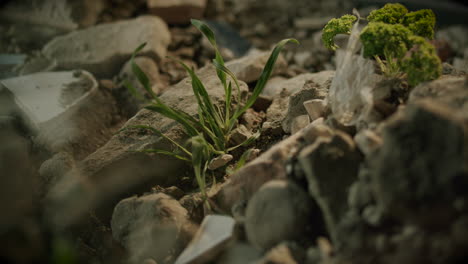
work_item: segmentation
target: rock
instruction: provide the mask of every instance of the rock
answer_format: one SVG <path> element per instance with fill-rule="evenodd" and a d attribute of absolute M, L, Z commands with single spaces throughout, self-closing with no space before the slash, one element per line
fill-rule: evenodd
<path fill-rule="evenodd" d="M 318 139 L 323 137 L 327 138 L 331 138 L 334 134 L 333 129 L 326 125 L 317 121 L 321 119 L 317 119 L 317 120 L 313 122 L 305 128 L 304 127 L 303 135 L 304 133 L 304 138 L 308 144 L 312 144 Z"/>
<path fill-rule="evenodd" d="M 226 62 L 226 67 L 230 69 L 234 73 L 238 79 L 247 83 L 253 82 L 257 80 L 260 76 L 267 61 L 270 55 L 270 52 L 264 52 L 254 51 L 241 58 L 232 61 Z M 286 72 L 287 67 L 287 63 L 285 59 L 280 55 L 277 60 L 272 73 L 272 76 L 282 73 Z"/>
<path fill-rule="evenodd" d="M 252 131 L 250 131 L 247 127 L 242 124 L 240 124 L 237 128 L 232 131 L 231 139 L 234 144 L 237 145 L 241 144 L 242 143 L 252 137 L 253 135 Z"/>
<path fill-rule="evenodd" d="M 91 1 L 87 0 L 58 0 L 44 1 L 33 0 L 29 1 L 18 1 L 10 2 L 4 6 L 2 8 L 0 12 L 2 19 L 15 23 L 33 25 L 38 25 L 56 30 L 63 33 L 64 32 L 76 30 L 79 27 L 85 27 L 93 25 L 97 22 L 98 16 L 103 9 L 105 4 L 102 0 Z"/>
<path fill-rule="evenodd" d="M 326 104 L 324 100 L 320 99 L 314 99 L 303 102 L 304 107 L 306 110 L 309 116 L 312 121 L 324 116 L 326 111 Z"/>
<path fill-rule="evenodd" d="M 316 97 L 322 99 L 327 96 L 329 87 L 334 76 L 335 71 L 324 71 L 316 73 L 304 73 L 291 78 L 277 84 L 277 87 L 272 95 L 276 95 L 280 93 L 283 89 L 287 90 L 291 95 L 307 87 L 309 89 L 315 86 L 314 92 Z"/>
<path fill-rule="evenodd" d="M 257 130 L 260 126 L 261 125 L 264 118 L 265 118 L 265 114 L 262 112 L 257 112 L 251 108 L 249 108 L 241 117 L 241 122 L 247 129 L 252 130 Z"/>
<path fill-rule="evenodd" d="M 151 13 L 162 18 L 165 21 L 170 24 L 189 24 L 192 18 L 198 19 L 203 17 L 203 14 L 207 4 L 207 0 L 178 0 L 174 1 L 156 0 L 147 0 L 147 5 L 150 12 Z"/>
<path fill-rule="evenodd" d="M 316 205 L 301 188 L 292 182 L 281 180 L 274 180 L 264 184 L 252 197 L 247 204 L 245 219 L 245 225 L 247 237 L 250 243 L 259 249 L 263 250 L 270 249 L 282 241 L 289 240 L 304 240 L 313 228 L 311 219 Z"/>
<path fill-rule="evenodd" d="M 289 100 L 289 94 L 287 91 L 283 91 L 280 95 L 275 97 L 266 112 L 266 121 L 262 125 L 262 132 L 267 133 L 274 135 L 280 135 L 284 133 L 281 125 L 281 121 L 285 118 L 287 112 Z"/>
<path fill-rule="evenodd" d="M 194 227 L 188 219 L 187 211 L 174 199 L 161 193 L 145 195 L 140 197 L 135 196 L 120 201 L 115 208 L 112 217 L 111 224 L 112 234 L 115 240 L 119 242 L 130 252 L 130 263 L 139 263 L 146 259 L 151 258 L 157 261 L 163 261 L 172 252 L 177 255 L 181 252 L 192 236 L 194 232 Z"/>
<path fill-rule="evenodd" d="M 208 166 L 208 169 L 213 170 L 214 170 L 221 167 L 226 165 L 228 163 L 233 159 L 233 156 L 229 154 L 224 154 L 222 155 L 217 157 L 211 160 Z"/>
<path fill-rule="evenodd" d="M 243 264 L 253 262 L 261 258 L 261 252 L 247 243 L 237 243 L 225 250 L 225 252 L 221 256 L 218 263 L 231 264 Z"/>
<path fill-rule="evenodd" d="M 415 222 L 426 225 L 439 225 L 447 221 L 454 209 L 445 205 L 460 195 L 457 185 L 464 184 L 463 175 L 466 175 L 466 165 L 468 161 L 466 149 L 468 145 L 466 140 L 467 126 L 465 122 L 449 108 L 432 99 L 428 99 L 409 104 L 398 114 L 388 121 L 382 129 L 383 143 L 377 152 L 368 158 L 370 166 L 374 192 L 378 203 L 382 211 L 403 222 Z"/>
<path fill-rule="evenodd" d="M 280 76 L 274 76 L 270 78 L 262 91 L 261 95 L 268 97 L 273 97 L 279 95 L 280 95 L 281 92 L 283 88 L 281 87 L 283 83 L 287 80 L 289 80 L 287 78 Z"/>
<path fill-rule="evenodd" d="M 150 84 L 152 91 L 156 94 L 160 94 L 163 89 L 160 78 L 159 69 L 156 63 L 152 58 L 141 56 L 135 58 L 135 62 L 142 70 L 146 74 L 149 79 Z M 147 93 L 141 84 L 140 84 L 132 70 L 131 61 L 127 61 L 119 74 L 119 79 L 124 81 L 124 80 L 128 81 L 142 94 L 147 95 Z"/>
<path fill-rule="evenodd" d="M 350 185 L 356 180 L 361 158 L 361 157 L 352 139 L 346 134 L 337 130 L 331 138 L 320 137 L 315 143 L 304 148 L 300 153 L 298 158 L 301 166 L 307 177 L 309 188 L 309 192 L 314 198 L 320 207 L 326 223 L 329 233 L 334 240 L 336 239 L 336 226 L 348 209 L 347 200 Z"/>
<path fill-rule="evenodd" d="M 302 115 L 295 117 L 291 123 L 291 134 L 294 134 L 298 132 L 307 126 L 310 122 L 309 116 L 307 115 Z"/>
<path fill-rule="evenodd" d="M 283 130 L 287 133 L 291 133 L 291 123 L 294 118 L 300 115 L 307 115 L 306 109 L 304 106 L 304 102 L 314 99 L 323 99 L 327 96 L 328 92 L 329 85 L 332 77 L 334 73 L 328 71 L 304 76 L 305 82 L 303 86 L 293 94 L 291 96 L 288 105 L 288 109 L 285 117 L 282 121 L 282 126 Z M 294 78 L 298 78 L 300 75 Z"/>
<path fill-rule="evenodd" d="M 292 156 L 296 155 L 302 139 L 302 133 L 299 132 L 276 144 L 253 161 L 248 163 L 243 167 L 237 171 L 226 181 L 222 184 L 221 189 L 214 197 L 219 207 L 225 211 L 230 212 L 233 206 L 244 203 L 249 200 L 256 191 L 265 183 L 274 179 L 287 179 L 286 164 L 288 159 Z"/>
<path fill-rule="evenodd" d="M 27 117 L 32 130 L 38 131 L 34 141 L 55 154 L 63 151 L 71 153 L 75 159 L 80 160 L 93 151 L 99 146 L 106 142 L 113 132 L 112 127 L 117 120 L 118 110 L 114 100 L 108 92 L 99 88 L 97 82 L 90 73 L 83 71 L 76 71 L 72 72 L 55 72 L 39 73 L 0 81 L 1 86 L 13 94 L 12 103 L 18 105 L 16 112 L 10 114 L 18 114 Z"/>
<path fill-rule="evenodd" d="M 191 169 L 183 162 L 164 155 L 151 155 L 138 152 L 149 148 L 172 149 L 171 144 L 150 131 L 130 128 L 136 125 L 148 125 L 158 128 L 167 136 L 181 143 L 185 141 L 186 137 L 181 127 L 172 120 L 164 117 L 157 113 L 144 109 L 139 112 L 124 125 L 124 130 L 116 134 L 102 147 L 78 164 L 76 168 L 69 173 L 64 178 L 62 187 L 59 183 L 49 198 L 51 208 L 60 207 L 50 211 L 59 223 L 67 225 L 69 221 L 75 221 L 91 208 L 97 208 L 102 218 L 108 218 L 112 209 L 119 200 L 124 198 L 128 194 L 147 190 L 147 186 L 153 186 L 157 185 L 166 186 L 177 185 L 185 173 L 190 173 Z M 169 89 L 159 97 L 167 105 L 181 109 L 191 115 L 197 115 L 197 108 L 196 99 L 191 91 L 191 79 L 186 79 Z M 224 92 L 211 64 L 197 72 L 197 73 L 214 102 L 222 103 Z M 246 91 L 247 85 L 241 82 L 241 90 Z M 58 215 L 52 212 L 68 212 Z"/>
<path fill-rule="evenodd" d="M 54 186 L 63 176 L 75 166 L 75 161 L 73 157 L 68 153 L 64 152 L 61 152 L 56 154 L 51 158 L 45 161 L 41 166 L 39 170 L 39 173 L 45 186 L 44 188 L 44 192 L 47 192 L 50 187 Z"/>
<path fill-rule="evenodd" d="M 461 116 L 465 119 L 468 119 L 468 82 L 466 77 L 448 76 L 444 76 L 437 80 L 420 84 L 411 91 L 408 101 L 411 102 L 416 102 L 425 99 L 432 99 L 451 109 L 456 114 Z"/>
<path fill-rule="evenodd" d="M 227 244 L 233 237 L 233 231 L 235 222 L 234 219 L 228 216 L 216 215 L 209 215 L 206 216 L 194 237 L 187 247 L 176 260 L 174 264 L 204 263 L 210 262 L 225 248 Z"/>
<path fill-rule="evenodd" d="M 462 25 L 454 25 L 437 31 L 436 34 L 436 38 L 438 39 L 447 41 L 450 45 L 454 51 L 463 52 L 464 49 L 468 47 L 468 29 L 466 26 Z"/>
<path fill-rule="evenodd" d="M 146 47 L 140 52 L 140 55 L 148 56 L 158 61 L 165 57 L 167 47 L 171 40 L 167 26 L 160 18 L 151 16 L 143 16 L 134 19 L 112 23 L 98 25 L 93 27 L 81 30 L 75 31 L 66 35 L 55 38 L 46 45 L 42 51 L 46 58 L 56 61 L 58 69 L 72 70 L 78 68 L 88 70 L 98 77 L 111 77 L 119 71 L 124 63 L 129 59 L 136 48 L 143 43 L 147 43 Z"/>
<path fill-rule="evenodd" d="M 262 264 L 268 264 L 272 263 L 285 264 L 295 264 L 304 263 L 305 259 L 305 252 L 301 249 L 297 247 L 293 248 L 286 243 L 281 243 L 281 244 L 273 248 L 267 252 L 263 258 L 255 263 Z"/>
<path fill-rule="evenodd" d="M 379 136 L 374 132 L 370 130 L 360 130 L 354 137 L 354 141 L 355 141 L 357 146 L 365 156 L 369 156 L 375 151 L 382 145 L 382 140 L 380 136 Z"/>

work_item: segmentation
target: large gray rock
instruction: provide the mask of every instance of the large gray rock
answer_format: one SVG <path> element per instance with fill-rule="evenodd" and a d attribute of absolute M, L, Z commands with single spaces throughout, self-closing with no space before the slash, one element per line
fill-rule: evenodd
<path fill-rule="evenodd" d="M 171 40 L 170 34 L 166 24 L 160 18 L 152 16 L 143 16 L 134 19 L 112 23 L 99 25 L 89 28 L 73 32 L 63 36 L 57 37 L 48 43 L 42 50 L 46 58 L 57 61 L 57 67 L 61 69 L 84 69 L 89 71 L 99 77 L 111 77 L 119 71 L 122 66 L 130 57 L 135 49 L 143 43 L 147 43 L 146 47 L 141 51 L 140 55 L 148 56 L 158 61 L 166 55 L 167 47 Z"/>
<path fill-rule="evenodd" d="M 381 210 L 402 221 L 440 224 L 445 222 L 440 220 L 450 216 L 455 206 L 447 206 L 455 201 L 460 192 L 457 185 L 464 183 L 468 165 L 467 144 L 467 124 L 450 109 L 432 100 L 428 99 L 417 103 L 410 104 L 383 127 L 383 144 L 377 152 L 369 158 L 374 192 Z"/>
<path fill-rule="evenodd" d="M 157 261 L 162 261 L 171 254 L 178 255 L 187 244 L 194 233 L 195 226 L 189 221 L 187 211 L 174 199 L 162 193 L 156 193 L 137 197 L 133 197 L 125 199 L 118 203 L 113 212 L 111 223 L 112 234 L 115 240 L 119 242 L 130 252 L 130 263 L 140 263 L 147 258 L 151 258 Z"/>
<path fill-rule="evenodd" d="M 281 180 L 274 180 L 263 185 L 253 196 L 248 203 L 245 218 L 245 227 L 248 240 L 256 247 L 261 250 L 266 250 L 271 248 L 283 241 L 290 240 L 302 240 L 308 236 L 313 228 L 312 223 L 313 212 L 316 206 L 306 192 L 292 182 Z M 309 239 L 314 239 L 310 236 Z"/>
<path fill-rule="evenodd" d="M 352 139 L 347 134 L 337 131 L 330 137 L 320 137 L 315 143 L 304 148 L 299 155 L 299 160 L 302 168 L 306 174 L 309 185 L 309 191 L 320 207 L 329 232 L 333 239 L 336 239 L 336 228 L 339 221 L 345 214 L 348 208 L 347 201 L 349 187 L 356 179 L 361 160 L 361 156 Z"/>
<path fill-rule="evenodd" d="M 163 155 L 151 155 L 137 151 L 154 148 L 172 150 L 173 146 L 167 141 L 150 131 L 130 128 L 136 125 L 146 125 L 155 127 L 174 140 L 182 143 L 187 139 L 182 127 L 172 120 L 149 110 L 144 109 L 139 112 L 124 125 L 124 130 L 114 136 L 102 147 L 78 164 L 76 169 L 67 174 L 62 183 L 59 183 L 51 197 L 52 207 L 59 207 L 53 211 L 69 213 L 55 214 L 59 223 L 66 224 L 84 213 L 91 208 L 101 207 L 100 213 L 107 218 L 110 214 L 109 209 L 130 193 L 144 190 L 151 186 L 157 185 L 168 186 L 176 184 L 185 173 L 192 171 L 185 162 Z M 180 109 L 193 116 L 197 114 L 197 104 L 191 88 L 191 80 L 187 78 L 167 90 L 159 99 L 168 105 Z M 222 102 L 224 95 L 224 91 L 215 73 L 214 67 L 210 65 L 197 72 L 214 102 Z M 241 91 L 247 91 L 247 85 L 241 82 Z"/>
<path fill-rule="evenodd" d="M 198 19 L 203 17 L 203 14 L 208 0 L 174 0 L 170 1 L 160 0 L 147 0 L 147 5 L 150 12 L 155 15 L 160 17 L 168 23 L 173 24 L 189 24 L 192 18 Z"/>

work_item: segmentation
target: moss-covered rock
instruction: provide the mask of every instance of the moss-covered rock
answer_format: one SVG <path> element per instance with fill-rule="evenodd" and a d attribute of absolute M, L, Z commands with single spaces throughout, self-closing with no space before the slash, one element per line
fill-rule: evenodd
<path fill-rule="evenodd" d="M 360 36 L 364 49 L 364 56 L 367 57 L 391 55 L 394 58 L 400 58 L 408 51 L 409 37 L 413 34 L 409 29 L 400 24 L 388 24 L 381 22 L 370 22 L 363 30 Z"/>
<path fill-rule="evenodd" d="M 406 7 L 398 3 L 392 4 L 393 3 L 388 3 L 383 7 L 377 10 L 372 11 L 367 18 L 369 22 L 381 22 L 389 24 L 396 24 L 400 23 L 402 18 L 408 13 L 408 11 Z"/>
<path fill-rule="evenodd" d="M 434 27 L 436 22 L 436 18 L 434 12 L 429 9 L 424 9 L 413 12 L 407 13 L 402 20 L 402 24 L 406 26 L 409 29 L 416 35 L 430 39 L 434 39 Z"/>
<path fill-rule="evenodd" d="M 339 48 L 334 42 L 334 37 L 339 34 L 350 34 L 353 24 L 357 19 L 357 17 L 353 15 L 343 15 L 342 17 L 338 18 L 331 19 L 325 26 L 322 32 L 322 40 L 324 44 L 327 48 L 331 50 L 335 50 Z"/>

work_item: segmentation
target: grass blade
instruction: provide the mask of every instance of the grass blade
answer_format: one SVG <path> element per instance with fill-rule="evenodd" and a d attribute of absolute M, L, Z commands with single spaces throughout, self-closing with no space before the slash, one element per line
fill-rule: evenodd
<path fill-rule="evenodd" d="M 143 43 L 134 51 L 131 57 L 131 63 L 132 71 L 135 75 L 146 91 L 150 94 L 152 98 L 158 100 L 156 95 L 151 88 L 150 80 L 147 76 L 135 62 L 135 58 L 138 52 L 139 53 L 146 45 L 146 43 Z"/>
<path fill-rule="evenodd" d="M 243 142 L 238 145 L 232 147 L 227 150 L 229 152 L 234 150 L 240 147 L 248 145 L 252 143 L 257 139 L 259 138 L 261 134 L 260 131 L 257 131 L 255 134 Z"/>

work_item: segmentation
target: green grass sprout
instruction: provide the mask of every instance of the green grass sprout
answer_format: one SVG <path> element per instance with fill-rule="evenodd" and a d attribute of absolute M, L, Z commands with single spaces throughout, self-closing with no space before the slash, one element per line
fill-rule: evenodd
<path fill-rule="evenodd" d="M 136 55 L 145 47 L 145 43 L 139 46 L 132 55 L 131 60 L 132 70 L 139 82 L 152 99 L 145 108 L 158 113 L 179 123 L 183 127 L 185 134 L 189 137 L 187 147 L 183 146 L 165 135 L 156 128 L 149 126 L 133 126 L 128 128 L 144 129 L 148 130 L 170 142 L 177 149 L 173 151 L 158 149 L 148 149 L 141 152 L 167 155 L 191 163 L 193 167 L 196 180 L 204 199 L 207 200 L 206 183 L 206 173 L 209 162 L 217 156 L 227 154 L 237 148 L 249 145 L 260 136 L 259 130 L 252 136 L 240 144 L 233 146 L 229 144 L 233 131 L 236 127 L 242 114 L 253 105 L 264 88 L 272 72 L 277 59 L 284 46 L 289 42 L 299 44 L 296 39 L 284 39 L 276 44 L 249 98 L 243 103 L 241 99 L 240 86 L 238 79 L 226 66 L 219 50 L 214 33 L 205 23 L 199 20 L 192 19 L 191 23 L 206 37 L 215 50 L 215 57 L 213 61 L 217 76 L 224 90 L 224 103 L 221 107 L 212 101 L 204 85 L 193 69 L 189 67 L 181 61 L 177 60 L 191 77 L 192 90 L 198 105 L 198 116 L 192 116 L 182 111 L 168 106 L 152 91 L 149 79 L 134 60 Z M 124 83 L 127 87 L 131 94 L 139 98 L 144 98 L 128 81 Z M 233 86 L 237 92 L 237 98 L 233 99 Z"/>

